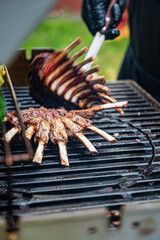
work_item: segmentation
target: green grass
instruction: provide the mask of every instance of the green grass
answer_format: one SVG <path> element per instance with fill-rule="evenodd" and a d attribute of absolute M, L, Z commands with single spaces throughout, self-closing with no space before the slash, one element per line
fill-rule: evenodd
<path fill-rule="evenodd" d="M 65 47 L 69 44 L 79 36 L 82 38 L 82 42 L 76 49 L 72 51 L 72 54 L 81 49 L 82 47 L 87 46 L 89 47 L 91 43 L 93 38 L 83 21 L 78 17 L 68 16 L 63 17 L 49 18 L 41 23 L 22 45 L 24 47 L 27 49 L 27 53 L 31 51 L 29 50 L 34 47 L 50 47 L 57 50 Z M 128 42 L 128 38 L 122 38 L 112 41 L 106 41 L 101 48 L 96 59 L 95 58 L 95 63 L 100 65 L 100 75 L 104 75 L 109 82 L 115 80 L 119 70 Z M 83 55 L 80 59 L 81 60 L 85 59 Z"/>

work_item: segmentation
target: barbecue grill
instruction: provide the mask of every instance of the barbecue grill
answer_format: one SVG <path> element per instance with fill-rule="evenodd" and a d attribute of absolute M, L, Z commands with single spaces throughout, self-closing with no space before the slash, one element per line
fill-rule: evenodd
<path fill-rule="evenodd" d="M 6 221 L 7 218 L 8 227 L 13 228 L 13 219 L 17 229 L 19 227 L 20 239 L 56 239 L 119 239 L 121 235 L 125 239 L 140 239 L 144 237 L 147 239 L 159 239 L 160 233 L 158 226 L 159 221 L 160 193 L 159 165 L 160 159 L 160 104 L 134 82 L 129 80 L 106 84 L 111 90 L 113 96 L 119 101 L 128 100 L 129 104 L 123 117 L 114 110 L 107 110 L 96 114 L 92 120 L 94 125 L 116 137 L 118 142 L 112 144 L 105 141 L 102 137 L 86 131 L 85 135 L 95 146 L 99 153 L 97 156 L 92 156 L 78 140 L 70 140 L 67 145 L 70 168 L 64 168 L 60 166 L 58 147 L 50 143 L 44 152 L 43 163 L 40 165 L 35 165 L 30 161 L 22 161 L 14 163 L 11 168 L 11 172 L 8 176 L 8 169 L 2 161 L 0 167 L 0 187 L 1 191 L 0 204 L 0 213 L 1 217 L 0 222 L 0 239 L 5 239 Z M 27 80 L 27 67 L 31 60 L 25 59 L 25 51 L 21 50 L 14 62 L 9 68 L 9 72 L 15 88 L 14 89 L 21 109 L 40 106 L 29 94 L 29 88 Z M 22 137 L 19 136 L 14 138 L 10 144 L 11 154 L 16 154 L 21 156 L 26 150 Z M 3 87 L 2 92 L 6 102 L 6 107 L 7 111 L 15 111 L 13 100 L 8 87 Z M 3 143 L 1 143 L 0 154 L 2 160 L 5 154 Z M 39 52 L 46 51 L 46 49 L 33 50 L 32 57 Z M 36 145 L 32 142 L 33 149 L 36 150 Z"/>

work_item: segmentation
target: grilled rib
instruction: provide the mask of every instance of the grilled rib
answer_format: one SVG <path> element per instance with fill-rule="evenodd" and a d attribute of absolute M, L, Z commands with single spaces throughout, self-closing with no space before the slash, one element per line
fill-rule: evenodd
<path fill-rule="evenodd" d="M 68 53 L 80 43 L 82 39 L 78 38 L 65 49 L 58 51 L 54 51 L 51 53 L 45 53 L 37 55 L 33 60 L 29 68 L 29 73 L 28 75 L 30 83 L 30 93 L 37 99 L 43 102 L 46 96 L 48 104 L 48 94 L 52 94 L 51 95 L 53 105 L 54 98 L 56 98 L 55 104 L 57 104 L 57 98 L 59 102 L 60 101 L 65 101 L 69 103 L 74 104 L 83 109 L 88 108 L 94 105 L 99 105 L 104 103 L 117 102 L 114 98 L 110 96 L 111 92 L 109 88 L 105 85 L 106 81 L 104 77 L 96 75 L 94 73 L 99 71 L 99 66 L 95 66 L 87 71 L 84 70 L 83 66 L 93 60 L 91 57 L 79 63 L 76 63 L 77 58 L 86 53 L 87 49 L 86 47 L 82 49 L 72 56 L 68 56 Z M 115 109 L 123 115 L 124 113 L 121 109 L 117 108 Z"/>
<path fill-rule="evenodd" d="M 35 141 L 38 141 L 39 142 L 37 150 L 33 159 L 33 162 L 41 164 L 43 153 L 45 146 L 46 145 L 47 145 L 49 138 L 50 129 L 50 125 L 48 121 L 44 120 L 42 120 L 39 125 L 38 128 L 38 130 L 35 137 Z"/>
<path fill-rule="evenodd" d="M 111 136 L 105 132 L 99 129 L 92 125 L 92 121 L 89 119 L 94 116 L 96 112 L 106 109 L 114 108 L 119 107 L 126 107 L 128 102 L 119 102 L 121 103 L 107 104 L 93 107 L 89 109 L 81 110 L 76 110 L 68 111 L 64 109 L 47 109 L 43 107 L 35 109 L 31 108 L 21 111 L 22 120 L 27 128 L 25 132 L 27 138 L 30 140 L 35 132 L 35 136 L 34 140 L 39 143 L 34 157 L 32 161 L 41 165 L 44 149 L 50 139 L 53 144 L 58 144 L 59 148 L 59 152 L 61 161 L 61 165 L 69 166 L 69 164 L 66 145 L 68 141 L 68 137 L 75 137 L 79 139 L 86 147 L 92 154 L 99 154 L 91 142 L 84 136 L 82 132 L 86 129 L 90 130 L 100 135 L 111 143 L 116 142 L 116 139 Z M 8 113 L 7 114 L 4 120 L 10 122 L 14 127 L 5 134 L 5 141 L 10 142 L 15 135 L 21 131 L 17 116 L 15 112 Z"/>

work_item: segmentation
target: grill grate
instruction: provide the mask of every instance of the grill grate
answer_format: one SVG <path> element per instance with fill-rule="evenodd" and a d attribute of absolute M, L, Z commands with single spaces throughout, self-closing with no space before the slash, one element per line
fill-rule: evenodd
<path fill-rule="evenodd" d="M 66 210 L 106 206 L 118 206 L 130 203 L 140 202 L 155 201 L 159 200 L 160 196 L 160 182 L 159 177 L 160 171 L 159 167 L 160 157 L 160 112 L 158 106 L 152 101 L 131 82 L 125 81 L 126 82 L 112 83 L 108 84 L 112 91 L 112 95 L 118 100 L 129 100 L 129 105 L 123 118 L 114 110 L 108 110 L 98 114 L 93 119 L 93 124 L 112 135 L 116 136 L 118 142 L 113 144 L 109 143 L 101 137 L 90 132 L 85 133 L 88 139 L 92 141 L 100 154 L 97 156 L 92 156 L 78 140 L 70 140 L 67 146 L 70 168 L 64 168 L 60 166 L 58 147 L 49 143 L 45 150 L 42 164 L 38 166 L 30 162 L 25 162 L 16 163 L 12 166 L 13 176 L 13 202 L 14 214 L 18 215 L 48 212 L 56 212 Z M 29 87 L 14 87 L 21 109 L 40 106 L 29 95 Z M 6 167 L 1 164 L 0 169 L 0 189 L 1 193 L 0 204 L 0 213 L 6 215 L 7 204 L 6 195 Z M 11 144 L 11 149 L 12 153 L 23 153 L 26 149 L 20 137 L 15 137 Z M 14 105 L 8 88 L 3 88 L 3 95 L 6 101 L 7 111 L 14 111 Z M 0 147 L 0 156 L 4 156 L 3 146 Z M 33 147 L 35 151 L 37 145 L 33 142 Z M 147 166 L 153 161 L 150 167 Z"/>

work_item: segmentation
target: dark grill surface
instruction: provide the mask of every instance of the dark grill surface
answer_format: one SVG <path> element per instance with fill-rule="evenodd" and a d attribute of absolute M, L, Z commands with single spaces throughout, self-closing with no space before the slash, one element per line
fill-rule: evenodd
<path fill-rule="evenodd" d="M 153 102 L 131 82 L 128 81 L 124 82 L 108 84 L 112 91 L 112 95 L 118 100 L 129 100 L 129 105 L 125 112 L 124 118 L 122 117 L 114 110 L 104 111 L 98 114 L 92 119 L 95 126 L 100 128 L 117 138 L 118 142 L 113 144 L 109 143 L 101 137 L 90 132 L 84 134 L 90 139 L 100 153 L 96 156 L 92 156 L 88 150 L 77 140 L 70 140 L 67 145 L 70 168 L 64 168 L 60 166 L 60 161 L 57 146 L 50 143 L 44 153 L 43 161 L 40 166 L 35 165 L 31 162 L 23 162 L 17 163 L 12 167 L 13 175 L 13 207 L 15 215 L 46 212 L 53 212 L 76 209 L 105 206 L 118 206 L 130 203 L 152 201 L 157 201 L 160 197 L 160 170 L 159 166 L 160 158 L 160 112 L 157 105 Z M 33 107 L 40 107 L 29 95 L 29 87 L 16 87 L 15 90 L 22 109 Z M 6 182 L 6 166 L 0 165 L 0 188 L 1 192 L 0 203 L 0 213 L 5 215 L 7 208 L 6 192 L 7 187 Z M 15 137 L 11 144 L 12 153 L 23 153 L 25 149 L 24 145 L 21 141 L 20 137 Z M 14 111 L 12 99 L 8 88 L 3 88 L 3 94 L 6 100 L 7 107 L 7 111 Z M 0 156 L 4 156 L 3 146 L 0 147 Z M 34 151 L 37 145 L 33 143 Z"/>

